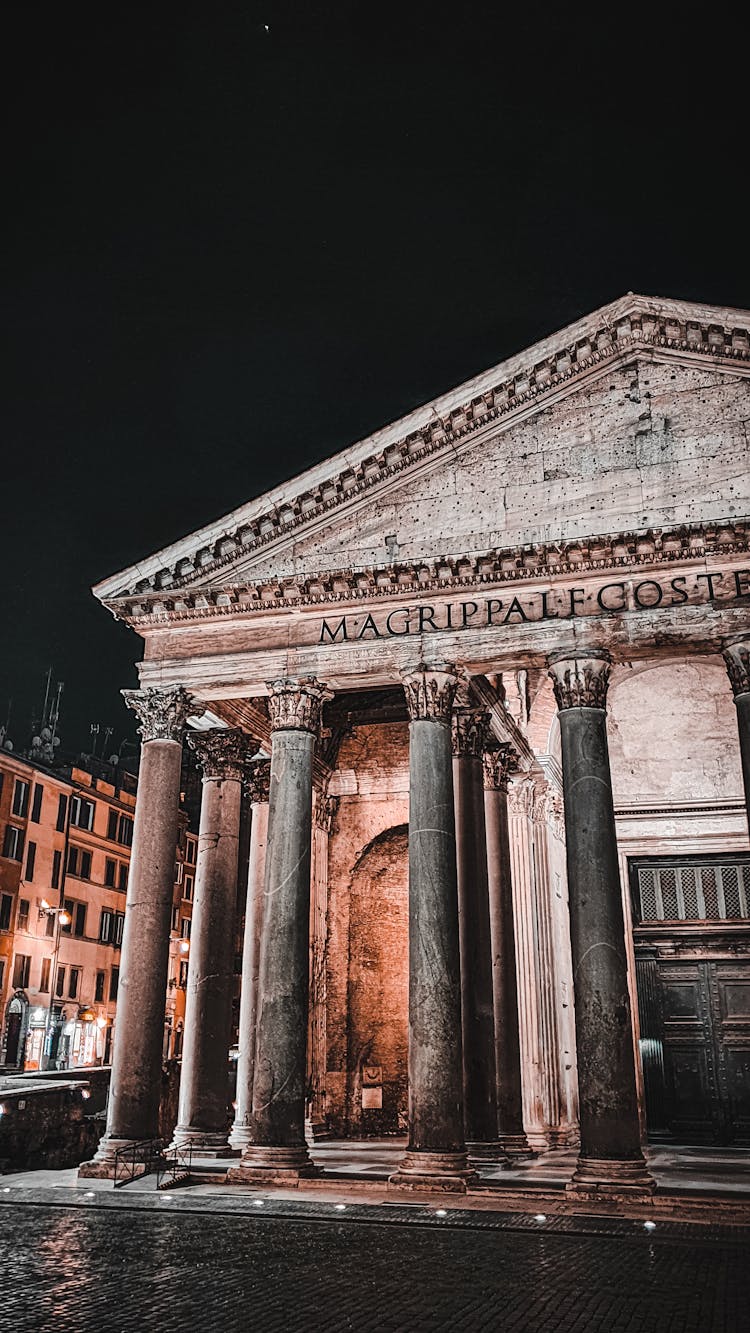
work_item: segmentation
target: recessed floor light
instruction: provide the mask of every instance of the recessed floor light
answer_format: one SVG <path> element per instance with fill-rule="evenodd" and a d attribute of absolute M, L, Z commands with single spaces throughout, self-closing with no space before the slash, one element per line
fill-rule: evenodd
<path fill-rule="evenodd" d="M 435 1215 L 439 1217 L 443 1217 L 447 1216 L 447 1210 L 443 1209 L 436 1209 Z"/>
<path fill-rule="evenodd" d="M 645 1230 L 649 1231 L 653 1231 L 656 1227 L 656 1223 L 652 1221 L 646 1221 L 643 1225 Z"/>
<path fill-rule="evenodd" d="M 342 1211 L 346 1209 L 346 1205 L 342 1203 L 338 1203 L 334 1205 L 335 1209 L 339 1211 Z"/>
<path fill-rule="evenodd" d="M 544 1214 L 539 1213 L 534 1216 L 534 1220 L 539 1223 L 545 1223 L 548 1217 Z"/>

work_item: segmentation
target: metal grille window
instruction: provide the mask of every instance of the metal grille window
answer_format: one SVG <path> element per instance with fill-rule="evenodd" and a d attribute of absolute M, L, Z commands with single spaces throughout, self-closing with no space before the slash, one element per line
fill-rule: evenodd
<path fill-rule="evenodd" d="M 648 861 L 636 860 L 630 864 L 637 917 L 641 924 L 663 921 L 728 920 L 747 918 L 750 914 L 750 859 L 732 858 L 701 858 L 680 862 L 660 858 Z"/>

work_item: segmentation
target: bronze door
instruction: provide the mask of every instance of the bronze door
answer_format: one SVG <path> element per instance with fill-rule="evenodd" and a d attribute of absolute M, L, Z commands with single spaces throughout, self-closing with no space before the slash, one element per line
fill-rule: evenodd
<path fill-rule="evenodd" d="M 750 960 L 663 960 L 651 950 L 638 951 L 637 968 L 641 1046 L 649 1134 L 657 1139 L 667 1137 L 684 1143 L 750 1144 Z"/>

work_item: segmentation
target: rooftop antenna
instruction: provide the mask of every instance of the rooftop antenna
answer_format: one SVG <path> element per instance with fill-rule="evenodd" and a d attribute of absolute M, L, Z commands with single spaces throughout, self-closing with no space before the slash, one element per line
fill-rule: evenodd
<path fill-rule="evenodd" d="M 51 739 L 50 743 L 53 748 L 59 744 L 56 734 L 59 717 L 61 696 L 64 688 L 64 682 L 58 682 L 55 698 L 50 708 L 49 727 L 51 734 Z"/>
<path fill-rule="evenodd" d="M 90 733 L 93 739 L 92 748 L 91 753 L 92 757 L 96 757 L 96 750 L 100 728 L 99 722 L 95 723 L 90 723 Z"/>
<path fill-rule="evenodd" d="M 48 708 L 50 697 L 52 678 L 52 666 L 50 665 L 47 672 L 44 700 L 41 719 L 41 725 L 40 729 L 48 725 Z"/>

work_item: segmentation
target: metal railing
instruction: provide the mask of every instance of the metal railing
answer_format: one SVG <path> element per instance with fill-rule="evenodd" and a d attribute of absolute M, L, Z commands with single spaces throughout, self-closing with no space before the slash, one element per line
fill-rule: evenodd
<path fill-rule="evenodd" d="M 189 1142 L 169 1149 L 168 1153 L 162 1155 L 161 1160 L 157 1167 L 157 1190 L 163 1190 L 185 1182 L 190 1179 L 192 1164 L 193 1145 Z"/>
<path fill-rule="evenodd" d="M 113 1188 L 121 1187 L 136 1179 L 154 1172 L 163 1158 L 161 1140 L 153 1139 L 131 1142 L 115 1152 Z"/>

